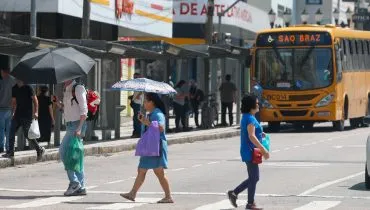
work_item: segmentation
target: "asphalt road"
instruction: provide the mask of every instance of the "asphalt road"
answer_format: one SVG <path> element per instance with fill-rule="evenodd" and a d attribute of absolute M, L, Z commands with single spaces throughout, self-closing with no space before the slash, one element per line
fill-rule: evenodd
<path fill-rule="evenodd" d="M 226 139 L 169 146 L 169 161 L 170 167 L 167 171 L 173 193 L 175 204 L 155 204 L 157 200 L 161 199 L 163 195 L 161 188 L 153 173 L 149 173 L 136 203 L 128 202 L 120 197 L 119 193 L 129 191 L 133 183 L 138 161 L 132 152 L 128 152 L 104 156 L 86 157 L 86 172 L 88 187 L 88 195 L 84 197 L 62 197 L 68 183 L 61 163 L 49 162 L 3 169 L 0 170 L 0 209 L 93 209 L 158 209 L 205 210 L 232 209 L 225 195 L 226 191 L 233 188 L 247 177 L 245 165 L 239 159 L 239 138 Z M 288 131 L 272 134 L 271 159 L 261 165 L 261 176 L 257 188 L 256 203 L 264 209 L 344 209 L 370 209 L 370 192 L 365 190 L 364 179 L 365 157 L 365 145 L 367 136 L 370 132 L 370 128 L 363 128 L 341 132 L 332 132 L 329 124 L 323 124 L 309 132 Z M 244 209 L 246 194 L 241 194 L 239 209 Z"/>

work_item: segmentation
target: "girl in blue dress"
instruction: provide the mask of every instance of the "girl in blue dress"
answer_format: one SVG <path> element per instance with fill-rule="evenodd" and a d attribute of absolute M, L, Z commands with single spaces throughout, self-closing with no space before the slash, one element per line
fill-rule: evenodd
<path fill-rule="evenodd" d="M 149 117 L 144 119 L 143 115 L 139 115 L 140 122 L 146 126 L 150 126 L 152 121 L 157 121 L 159 125 L 160 132 L 161 146 L 160 156 L 156 157 L 141 157 L 138 168 L 138 174 L 132 189 L 129 193 L 121 194 L 120 195 L 128 200 L 135 201 L 136 195 L 139 189 L 144 182 L 146 174 L 149 169 L 153 169 L 153 170 L 159 181 L 165 193 L 165 197 L 157 203 L 173 203 L 168 180 L 165 175 L 164 171 L 167 167 L 168 162 L 167 159 L 167 141 L 165 133 L 166 123 L 165 114 L 165 107 L 163 103 L 158 95 L 153 93 L 147 93 L 144 102 L 144 106 L 145 110 L 149 112 Z"/>

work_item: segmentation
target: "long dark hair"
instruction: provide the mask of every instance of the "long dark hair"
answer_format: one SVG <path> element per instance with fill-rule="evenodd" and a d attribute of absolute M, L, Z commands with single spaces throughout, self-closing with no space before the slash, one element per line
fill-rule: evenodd
<path fill-rule="evenodd" d="M 159 95 L 155 93 L 147 93 L 146 96 L 147 101 L 149 101 L 153 102 L 154 106 L 162 111 L 163 114 L 166 115 L 166 109 L 164 104 Z"/>

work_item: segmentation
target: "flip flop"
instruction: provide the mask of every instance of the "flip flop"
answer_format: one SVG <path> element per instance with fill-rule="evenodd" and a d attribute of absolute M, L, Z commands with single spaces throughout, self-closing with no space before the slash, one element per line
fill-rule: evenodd
<path fill-rule="evenodd" d="M 135 202 L 135 198 L 131 197 L 132 196 L 128 193 L 126 193 L 122 194 L 124 193 L 120 194 L 120 196 L 128 200 Z"/>
<path fill-rule="evenodd" d="M 164 204 L 169 203 L 174 203 L 174 201 L 170 198 L 164 198 L 157 202 L 158 203 Z"/>

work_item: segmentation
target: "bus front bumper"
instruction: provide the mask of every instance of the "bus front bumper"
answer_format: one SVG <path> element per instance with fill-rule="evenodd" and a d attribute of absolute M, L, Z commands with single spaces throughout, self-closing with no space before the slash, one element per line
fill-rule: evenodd
<path fill-rule="evenodd" d="M 261 121 L 266 122 L 299 122 L 304 121 L 317 122 L 334 121 L 340 119 L 341 113 L 336 112 L 335 104 L 330 104 L 327 106 L 318 108 L 314 107 L 305 108 L 299 109 L 266 109 L 264 108 L 260 110 Z"/>

